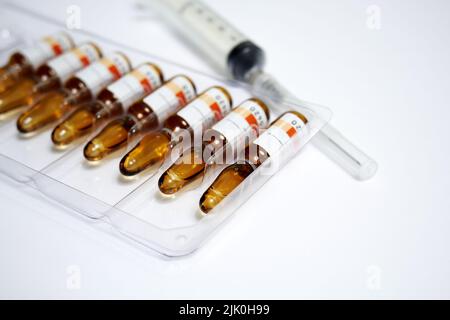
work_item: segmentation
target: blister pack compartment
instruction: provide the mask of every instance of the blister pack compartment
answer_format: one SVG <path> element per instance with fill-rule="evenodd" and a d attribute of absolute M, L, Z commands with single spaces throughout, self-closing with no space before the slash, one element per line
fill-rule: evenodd
<path fill-rule="evenodd" d="M 239 214 L 238 208 L 305 145 L 329 120 L 331 116 L 329 109 L 318 105 L 307 103 L 300 105 L 293 103 L 275 104 L 271 105 L 271 122 L 286 111 L 297 111 L 308 117 L 308 131 L 294 147 L 289 143 L 256 170 L 216 208 L 207 216 L 200 214 L 198 203 L 202 194 L 226 164 L 216 166 L 208 171 L 200 185 L 172 197 L 162 196 L 158 189 L 157 179 L 171 165 L 171 159 L 166 160 L 157 172 L 150 174 L 144 172 L 133 178 L 124 178 L 119 171 L 119 160 L 139 139 L 138 135 L 124 150 L 115 153 L 93 166 L 83 158 L 83 147 L 96 132 L 62 150 L 54 147 L 50 137 L 51 127 L 26 137 L 16 130 L 17 113 L 8 115 L 0 120 L 0 176 L 4 182 L 24 187 L 24 194 L 31 188 L 34 194 L 38 193 L 50 205 L 57 203 L 69 212 L 75 212 L 98 224 L 107 224 L 113 227 L 117 235 L 168 256 L 182 256 L 194 251 L 233 214 Z M 77 44 L 87 41 L 96 42 L 104 52 L 120 51 L 128 55 L 134 67 L 146 61 L 159 64 L 167 80 L 176 74 L 184 74 L 192 78 L 196 85 L 199 93 L 214 85 L 224 86 L 231 93 L 235 106 L 252 96 L 245 84 L 216 78 L 105 38 L 84 30 L 68 30 Z M 34 39 L 65 29 L 63 24 L 16 6 L 6 4 L 1 7 L 2 24 L 0 28 L 6 30 L 20 24 L 22 28 L 10 33 L 11 39 L 0 45 L 0 56 L 2 64 L 12 52 Z M 270 102 L 270 97 L 260 96 L 264 100 Z"/>

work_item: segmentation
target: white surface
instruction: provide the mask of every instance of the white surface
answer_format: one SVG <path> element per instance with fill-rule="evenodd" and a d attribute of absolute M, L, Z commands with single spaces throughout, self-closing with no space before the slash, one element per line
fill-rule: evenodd
<path fill-rule="evenodd" d="M 0 297 L 5 298 L 420 298 L 450 298 L 450 260 L 449 253 L 450 201 L 448 196 L 450 173 L 448 167 L 450 154 L 449 97 L 450 68 L 449 59 L 450 1 L 365 1 L 301 1 L 213 0 L 207 1 L 268 51 L 268 71 L 273 73 L 301 98 L 330 106 L 335 114 L 333 123 L 379 161 L 380 170 L 372 181 L 361 183 L 352 180 L 311 147 L 285 168 L 244 205 L 236 217 L 197 253 L 187 258 L 170 261 L 148 255 L 90 227 L 83 222 L 38 203 L 17 201 L 17 191 L 8 186 L 0 185 Z M 201 70 L 211 70 L 155 20 L 137 19 L 129 1 L 44 0 L 32 2 L 19 0 L 28 7 L 62 18 L 68 5 L 77 4 L 82 8 L 82 26 Z M 368 6 L 374 4 L 381 9 L 381 30 L 372 30 L 366 26 Z M 81 272 L 79 289 L 70 289 L 67 283 L 73 270 Z"/>

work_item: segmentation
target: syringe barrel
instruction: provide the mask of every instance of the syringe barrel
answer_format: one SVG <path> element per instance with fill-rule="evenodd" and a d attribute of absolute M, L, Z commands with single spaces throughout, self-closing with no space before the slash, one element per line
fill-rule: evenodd
<path fill-rule="evenodd" d="M 208 58 L 221 72 L 239 80 L 245 80 L 245 76 L 252 70 L 256 68 L 262 68 L 265 60 L 263 50 L 251 41 L 223 18 L 201 1 L 185 0 L 140 0 L 145 4 L 151 4 L 169 21 L 171 26 L 175 28 L 177 32 L 182 34 L 184 40 L 188 40 L 197 50 L 201 50 L 204 56 Z"/>

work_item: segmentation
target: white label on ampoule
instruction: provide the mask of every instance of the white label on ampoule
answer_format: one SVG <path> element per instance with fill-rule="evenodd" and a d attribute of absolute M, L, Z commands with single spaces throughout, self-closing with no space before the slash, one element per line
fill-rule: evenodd
<path fill-rule="evenodd" d="M 148 96 L 143 101 L 144 103 L 151 107 L 160 123 L 164 122 L 170 115 L 174 113 L 180 108 L 186 105 L 195 98 L 196 94 L 195 88 L 190 80 L 184 76 L 176 76 L 163 85 L 163 86 Z"/>
<path fill-rule="evenodd" d="M 161 77 L 159 72 L 152 64 L 143 64 L 106 88 L 111 92 L 112 92 L 125 109 L 132 105 L 133 103 L 154 91 L 157 88 L 161 86 Z"/>
<path fill-rule="evenodd" d="M 240 142 L 241 139 L 249 138 L 250 142 L 254 140 L 259 134 L 260 129 L 267 127 L 268 123 L 268 118 L 262 106 L 254 100 L 248 100 L 244 102 L 221 121 L 214 125 L 212 129 L 223 135 L 229 143 L 235 143 Z"/>
<path fill-rule="evenodd" d="M 87 87 L 93 95 L 97 95 L 100 91 L 112 82 L 117 80 L 123 76 L 126 73 L 130 71 L 130 65 L 126 57 L 119 53 L 114 53 L 94 63 L 88 67 L 76 73 L 75 77 L 81 80 Z"/>
<path fill-rule="evenodd" d="M 261 147 L 271 156 L 277 154 L 281 148 L 294 138 L 297 139 L 304 135 L 306 131 L 306 125 L 302 119 L 296 115 L 292 113 L 286 113 L 277 120 L 259 137 L 253 143 Z M 294 152 L 297 150 L 290 150 Z"/>
<path fill-rule="evenodd" d="M 231 109 L 231 101 L 224 91 L 214 87 L 209 89 L 177 113 L 177 115 L 183 118 L 189 125 L 192 129 L 195 135 L 201 134 L 203 131 L 222 119 L 228 114 Z"/>
<path fill-rule="evenodd" d="M 63 83 L 69 78 L 71 74 L 89 65 L 100 58 L 100 54 L 93 44 L 84 44 L 79 47 L 72 50 L 60 56 L 49 61 L 47 64 L 56 74 Z"/>
<path fill-rule="evenodd" d="M 73 48 L 73 43 L 71 39 L 67 34 L 63 33 L 59 33 L 54 35 L 46 37 L 39 41 L 31 47 L 21 50 L 20 53 L 26 57 L 28 61 L 35 70 L 46 61 L 63 53 Z"/>

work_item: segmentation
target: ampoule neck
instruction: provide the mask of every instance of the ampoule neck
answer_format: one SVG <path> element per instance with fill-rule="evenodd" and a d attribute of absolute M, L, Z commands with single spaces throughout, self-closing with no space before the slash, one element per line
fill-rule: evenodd
<path fill-rule="evenodd" d="M 180 116 L 176 114 L 171 116 L 163 123 L 163 130 L 166 134 L 170 134 L 171 139 L 176 138 L 178 138 L 178 136 L 183 135 L 184 132 L 188 131 L 192 141 L 194 137 L 193 136 L 193 132 L 191 128 L 191 127 L 186 120 L 185 120 Z"/>
<path fill-rule="evenodd" d="M 62 87 L 62 84 L 60 79 L 56 74 L 52 68 L 45 64 L 37 69 L 35 76 L 37 83 L 34 89 L 35 92 L 46 92 L 51 90 L 55 90 Z"/>
<path fill-rule="evenodd" d="M 149 128 L 156 128 L 159 122 L 153 110 L 149 105 L 142 101 L 134 104 L 128 109 L 127 114 L 128 117 L 133 119 L 133 120 L 140 129 Z"/>
<path fill-rule="evenodd" d="M 33 73 L 33 68 L 26 57 L 22 54 L 20 52 L 16 52 L 11 55 L 7 63 L 7 68 L 10 73 L 13 73 L 18 76 L 22 76 L 29 75 Z"/>
<path fill-rule="evenodd" d="M 123 105 L 119 100 L 114 94 L 114 93 L 107 89 L 103 89 L 97 96 L 95 104 L 96 113 L 97 112 L 102 115 L 112 116 L 116 116 L 122 114 L 123 110 Z"/>
<path fill-rule="evenodd" d="M 86 107 L 90 112 L 97 120 L 105 118 L 109 118 L 111 115 L 109 108 L 106 106 L 104 102 L 97 100 L 90 104 Z"/>
<path fill-rule="evenodd" d="M 91 91 L 89 89 L 83 81 L 76 77 L 72 77 L 66 81 L 62 89 L 63 92 L 66 97 L 66 103 L 74 105 L 88 102 L 93 99 Z"/>
<path fill-rule="evenodd" d="M 210 138 L 203 141 L 203 146 L 206 147 L 210 147 L 217 151 L 226 146 L 228 142 L 226 138 L 223 134 L 221 134 L 216 131 L 206 131 L 210 133 L 212 132 L 212 136 Z"/>
<path fill-rule="evenodd" d="M 168 142 L 169 141 L 170 141 L 169 146 L 171 148 L 175 147 L 175 145 L 176 145 L 182 141 L 178 136 L 175 135 L 173 131 L 165 127 L 164 127 L 160 130 L 160 134 L 164 135 Z"/>
<path fill-rule="evenodd" d="M 127 114 L 134 116 L 138 119 L 143 119 L 149 115 L 152 111 L 151 107 L 142 101 L 137 103 L 136 103 L 131 106 L 130 107 L 127 112 Z"/>
<path fill-rule="evenodd" d="M 202 141 L 201 149 L 203 153 L 204 159 L 206 161 L 209 159 L 213 159 L 217 156 L 222 159 L 219 161 L 223 161 L 223 158 L 226 158 L 229 151 L 227 148 L 227 139 L 221 134 L 215 131 L 213 131 L 214 136 L 209 139 Z M 206 131 L 209 132 L 211 131 Z"/>
<path fill-rule="evenodd" d="M 2 67 L 1 80 L 8 79 L 15 79 L 17 80 L 21 78 L 31 78 L 31 80 L 35 80 L 34 76 L 33 67 L 29 64 L 27 59 L 21 53 L 16 53 L 11 56 L 6 64 Z"/>
<path fill-rule="evenodd" d="M 255 168 L 259 167 L 262 164 L 270 157 L 269 153 L 262 147 L 256 144 L 252 143 L 245 149 L 245 160 Z"/>

